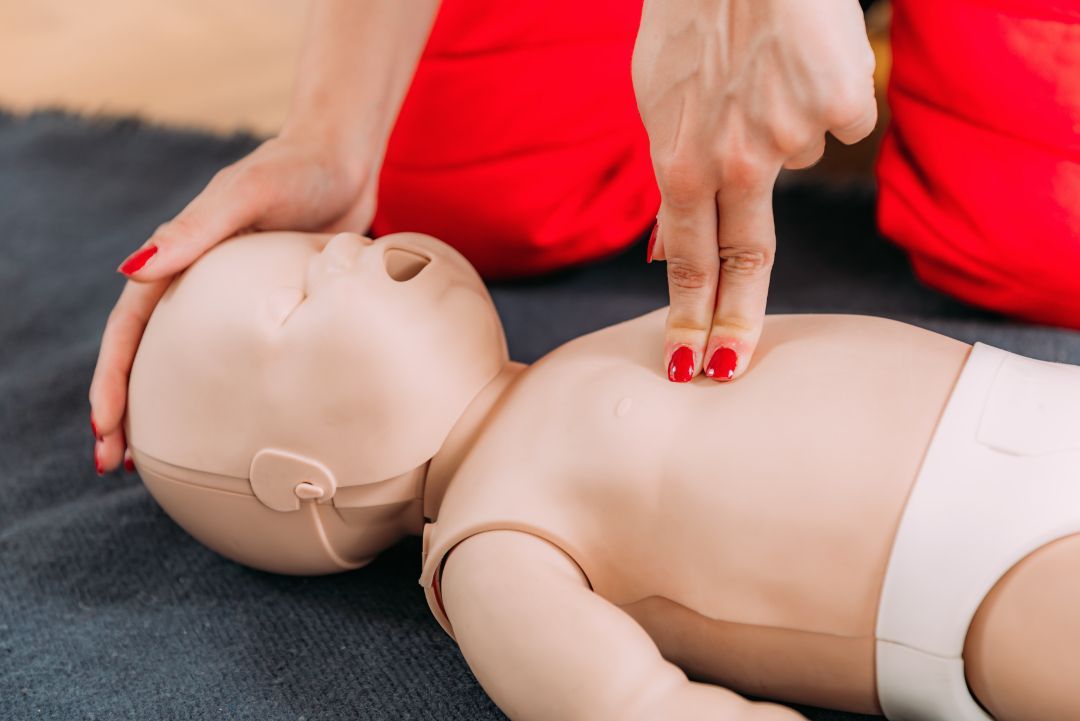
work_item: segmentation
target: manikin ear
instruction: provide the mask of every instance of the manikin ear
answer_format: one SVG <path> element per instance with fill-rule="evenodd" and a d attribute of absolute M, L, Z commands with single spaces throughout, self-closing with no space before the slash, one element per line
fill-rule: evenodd
<path fill-rule="evenodd" d="M 272 510 L 284 512 L 299 510 L 301 500 L 314 500 L 322 504 L 330 503 L 337 489 L 337 482 L 332 472 L 323 463 L 292 452 L 267 448 L 256 453 L 250 466 L 249 479 L 253 493 L 258 500 Z"/>

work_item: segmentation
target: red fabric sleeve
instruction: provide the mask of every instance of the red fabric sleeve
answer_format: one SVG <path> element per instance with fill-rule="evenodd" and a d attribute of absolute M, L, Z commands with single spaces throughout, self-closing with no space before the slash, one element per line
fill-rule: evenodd
<path fill-rule="evenodd" d="M 888 98 L 894 116 L 879 158 L 879 223 L 883 232 L 909 252 L 914 269 L 924 282 L 973 304 L 1035 321 L 1080 328 L 1080 0 L 948 0 L 895 0 L 892 33 L 894 59 Z"/>
<path fill-rule="evenodd" d="M 660 203 L 648 151 L 648 141 L 636 107 L 630 75 L 630 61 L 641 10 L 641 0 L 578 2 L 571 0 L 444 0 L 388 146 L 380 180 L 378 208 L 372 230 L 378 235 L 410 229 L 438 236 L 463 252 L 487 278 L 538 273 L 607 255 L 628 245 L 649 227 Z"/>

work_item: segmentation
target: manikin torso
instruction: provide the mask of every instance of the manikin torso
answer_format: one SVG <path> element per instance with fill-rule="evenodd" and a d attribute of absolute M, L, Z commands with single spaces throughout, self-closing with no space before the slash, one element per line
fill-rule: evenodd
<path fill-rule="evenodd" d="M 429 485 L 426 502 L 435 522 L 424 531 L 428 580 L 449 549 L 469 535 L 502 527 L 539 534 L 563 550 L 580 566 L 595 591 L 624 609 L 650 633 L 665 656 L 695 676 L 755 695 L 870 712 L 876 711 L 873 656 L 876 609 L 888 557 L 900 516 L 939 415 L 969 350 L 967 345 L 899 323 L 864 317 L 771 316 L 752 370 L 737 383 L 721 384 L 702 378 L 683 386 L 666 381 L 651 352 L 662 344 L 664 312 L 656 312 L 574 340 L 518 374 L 503 395 L 452 479 L 438 510 L 439 488 Z"/>

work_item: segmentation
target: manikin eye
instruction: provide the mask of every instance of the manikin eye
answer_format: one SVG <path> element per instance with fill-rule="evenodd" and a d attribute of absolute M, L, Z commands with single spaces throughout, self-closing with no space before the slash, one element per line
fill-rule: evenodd
<path fill-rule="evenodd" d="M 276 328 L 282 326 L 293 312 L 300 306 L 306 296 L 302 289 L 291 287 L 281 287 L 273 290 L 263 304 L 263 313 L 264 317 L 271 327 Z"/>
<path fill-rule="evenodd" d="M 394 281 L 404 282 L 413 278 L 421 272 L 432 260 L 428 257 L 415 251 L 394 247 L 389 247 L 384 252 L 383 259 L 388 274 Z"/>

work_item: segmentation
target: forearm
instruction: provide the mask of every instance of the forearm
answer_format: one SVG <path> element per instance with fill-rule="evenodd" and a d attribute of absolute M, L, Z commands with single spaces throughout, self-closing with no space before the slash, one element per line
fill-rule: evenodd
<path fill-rule="evenodd" d="M 413 76 L 439 6 L 439 0 L 316 0 L 312 6 L 291 109 L 282 135 L 297 133 L 316 135 L 349 157 L 366 157 L 372 163 L 377 162 L 369 156 L 381 155 Z"/>

